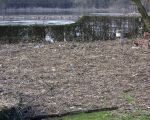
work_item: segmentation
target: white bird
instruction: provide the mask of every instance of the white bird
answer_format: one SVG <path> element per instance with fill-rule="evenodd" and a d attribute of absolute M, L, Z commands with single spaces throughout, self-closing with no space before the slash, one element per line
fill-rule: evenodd
<path fill-rule="evenodd" d="M 45 37 L 45 39 L 47 42 L 54 43 L 54 41 L 52 37 L 47 34 Z"/>
<path fill-rule="evenodd" d="M 121 37 L 121 31 L 117 30 L 116 33 L 116 37 L 119 38 Z"/>

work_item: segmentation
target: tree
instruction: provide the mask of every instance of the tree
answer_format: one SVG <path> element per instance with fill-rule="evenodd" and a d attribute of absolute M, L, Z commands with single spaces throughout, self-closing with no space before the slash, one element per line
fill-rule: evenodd
<path fill-rule="evenodd" d="M 146 9 L 143 5 L 141 1 L 142 0 L 132 0 L 135 4 L 137 6 L 138 10 L 142 17 L 146 26 L 146 27 L 150 33 L 150 16 L 149 16 L 147 11 L 146 10 Z M 150 4 L 150 0 L 146 0 L 149 2 Z"/>
<path fill-rule="evenodd" d="M 143 19 L 147 29 L 149 33 L 149 37 L 150 35 L 150 16 L 149 16 L 147 11 L 146 10 L 146 9 L 142 3 L 142 1 L 140 0 L 132 0 L 135 4 L 137 6 L 138 10 L 141 15 Z M 150 49 L 150 37 L 149 39 L 149 42 L 148 45 Z M 150 3 L 150 0 L 148 0 L 146 1 Z"/>

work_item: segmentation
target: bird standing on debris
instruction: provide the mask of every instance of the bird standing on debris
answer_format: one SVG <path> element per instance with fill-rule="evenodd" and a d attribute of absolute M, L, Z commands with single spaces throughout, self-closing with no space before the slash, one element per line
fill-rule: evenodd
<path fill-rule="evenodd" d="M 45 37 L 45 39 L 47 42 L 54 43 L 54 42 L 53 38 L 49 35 L 47 34 Z"/>

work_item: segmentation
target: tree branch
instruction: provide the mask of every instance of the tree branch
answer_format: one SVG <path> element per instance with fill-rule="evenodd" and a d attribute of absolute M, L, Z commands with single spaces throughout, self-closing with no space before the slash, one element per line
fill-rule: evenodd
<path fill-rule="evenodd" d="M 133 1 L 136 5 L 137 7 L 139 12 L 141 15 L 148 30 L 150 33 L 150 18 L 146 10 L 142 4 L 141 0 L 130 0 Z M 150 0 L 148 1 L 149 3 L 150 1 Z"/>

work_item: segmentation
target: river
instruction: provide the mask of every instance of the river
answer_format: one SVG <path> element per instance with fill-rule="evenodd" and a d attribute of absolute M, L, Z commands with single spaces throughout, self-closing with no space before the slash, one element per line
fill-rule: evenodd
<path fill-rule="evenodd" d="M 0 21 L 0 25 L 2 26 L 3 25 L 62 25 L 71 24 L 75 22 L 76 21 L 70 20 L 13 20 L 9 21 L 7 20 L 3 20 L 5 21 Z"/>

